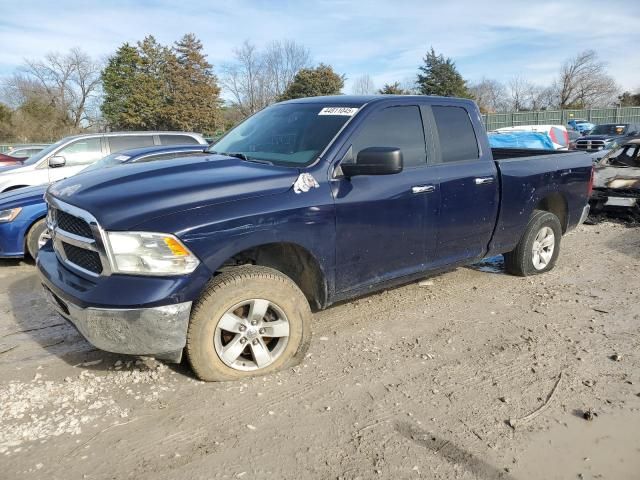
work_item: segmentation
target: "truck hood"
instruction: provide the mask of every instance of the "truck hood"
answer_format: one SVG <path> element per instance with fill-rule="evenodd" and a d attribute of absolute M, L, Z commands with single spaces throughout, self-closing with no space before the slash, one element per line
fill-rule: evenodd
<path fill-rule="evenodd" d="M 118 230 L 131 229 L 144 221 L 195 208 L 223 203 L 245 198 L 272 195 L 290 190 L 299 174 L 299 169 L 259 164 L 220 155 L 212 155 L 204 157 L 191 157 L 145 163 L 125 165 L 82 173 L 51 185 L 47 194 L 91 213 L 105 229 Z"/>
<path fill-rule="evenodd" d="M 26 187 L 8 191 L 9 192 L 0 193 L 0 210 L 18 207 L 23 207 L 37 203 L 42 203 L 44 202 L 43 198 L 48 186 L 35 186 L 33 187 Z"/>

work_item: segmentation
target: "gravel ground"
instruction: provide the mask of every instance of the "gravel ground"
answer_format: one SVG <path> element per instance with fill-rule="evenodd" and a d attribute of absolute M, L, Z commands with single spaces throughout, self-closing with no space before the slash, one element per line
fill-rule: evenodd
<path fill-rule="evenodd" d="M 637 479 L 640 471 L 640 315 L 639 301 L 640 229 L 606 221 L 581 228 L 564 238 L 559 263 L 548 275 L 522 279 L 503 274 L 500 259 L 345 303 L 315 314 L 314 340 L 305 363 L 293 369 L 245 382 L 209 384 L 196 381 L 187 368 L 141 358 L 114 355 L 95 350 L 45 305 L 32 264 L 4 261 L 0 263 L 0 415 L 0 455 L 3 478 L 92 479 L 112 478 L 161 479 L 276 478 L 353 479 L 357 478 L 506 479 Z"/>

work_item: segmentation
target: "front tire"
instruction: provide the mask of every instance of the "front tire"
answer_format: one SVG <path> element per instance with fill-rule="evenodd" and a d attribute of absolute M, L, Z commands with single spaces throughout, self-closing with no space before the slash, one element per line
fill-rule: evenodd
<path fill-rule="evenodd" d="M 49 236 L 45 218 L 43 218 L 34 223 L 26 234 L 25 244 L 28 252 L 32 259 L 36 259 L 39 250 L 50 237 Z"/>
<path fill-rule="evenodd" d="M 234 268 L 215 277 L 194 305 L 187 333 L 186 353 L 192 368 L 198 378 L 205 381 L 225 381 L 267 374 L 297 363 L 302 360 L 310 342 L 311 331 L 310 326 L 311 311 L 304 294 L 290 278 L 275 269 L 258 266 L 243 266 Z"/>
<path fill-rule="evenodd" d="M 535 210 L 530 219 L 521 240 L 513 251 L 504 254 L 505 270 L 512 275 L 523 276 L 529 276 L 544 273 L 554 268 L 559 254 L 562 231 L 559 219 L 552 213 L 545 211 Z"/>

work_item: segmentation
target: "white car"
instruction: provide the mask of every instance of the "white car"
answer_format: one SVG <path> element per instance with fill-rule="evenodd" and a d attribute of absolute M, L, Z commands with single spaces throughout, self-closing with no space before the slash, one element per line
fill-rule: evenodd
<path fill-rule="evenodd" d="M 521 131 L 525 131 L 543 133 L 547 134 L 553 143 L 556 150 L 569 150 L 569 136 L 566 127 L 559 125 L 517 125 L 519 126 L 505 127 L 496 129 L 497 132 L 505 133 Z"/>
<path fill-rule="evenodd" d="M 0 192 L 7 191 L 28 186 L 42 185 L 58 181 L 78 173 L 88 165 L 93 163 L 109 154 L 124 150 L 156 145 L 191 144 L 208 145 L 200 134 L 186 132 L 112 132 L 108 133 L 88 134 L 66 137 L 42 150 L 25 161 L 21 166 L 0 172 Z"/>

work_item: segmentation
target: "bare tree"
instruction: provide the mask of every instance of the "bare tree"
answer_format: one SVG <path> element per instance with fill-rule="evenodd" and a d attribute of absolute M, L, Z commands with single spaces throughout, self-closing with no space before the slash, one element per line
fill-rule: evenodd
<path fill-rule="evenodd" d="M 536 111 L 555 107 L 555 95 L 552 87 L 547 87 L 531 84 L 528 92 L 527 93 L 527 101 L 530 109 Z"/>
<path fill-rule="evenodd" d="M 484 78 L 476 84 L 470 86 L 470 90 L 479 107 L 483 113 L 489 113 L 502 111 L 506 109 L 507 105 L 507 95 L 505 86 L 497 80 Z"/>
<path fill-rule="evenodd" d="M 284 41 L 275 41 L 268 45 L 263 55 L 263 60 L 265 69 L 265 73 L 269 76 L 270 93 L 274 99 L 281 96 L 292 81 L 299 70 L 310 66 L 310 51 L 305 47 L 292 40 L 286 40 Z"/>
<path fill-rule="evenodd" d="M 521 76 L 514 76 L 508 83 L 509 108 L 514 111 L 526 110 L 530 108 L 529 104 L 529 100 L 533 85 Z"/>
<path fill-rule="evenodd" d="M 565 62 L 561 68 L 559 76 L 554 85 L 560 108 L 604 106 L 613 102 L 620 91 L 614 79 L 607 74 L 605 62 L 599 60 L 595 50 L 586 50 Z"/>
<path fill-rule="evenodd" d="M 310 55 L 309 50 L 293 41 L 273 42 L 262 52 L 254 45 L 245 40 L 242 46 L 234 50 L 235 61 L 222 66 L 222 75 L 221 82 L 224 88 L 232 95 L 234 104 L 244 116 L 250 115 L 273 103 L 286 89 L 300 69 L 310 65 Z"/>
<path fill-rule="evenodd" d="M 79 48 L 73 48 L 67 54 L 49 53 L 41 60 L 26 60 L 21 73 L 13 78 L 23 85 L 38 86 L 47 96 L 53 107 L 68 114 L 70 122 L 73 128 L 78 129 L 83 124 L 91 121 L 89 113 L 93 106 L 92 102 L 95 98 L 100 85 L 100 78 L 101 66 Z M 23 88 L 18 85 L 18 89 Z"/>
<path fill-rule="evenodd" d="M 370 95 L 376 93 L 376 89 L 372 79 L 370 75 L 366 74 L 355 79 L 351 90 L 354 95 Z"/>

